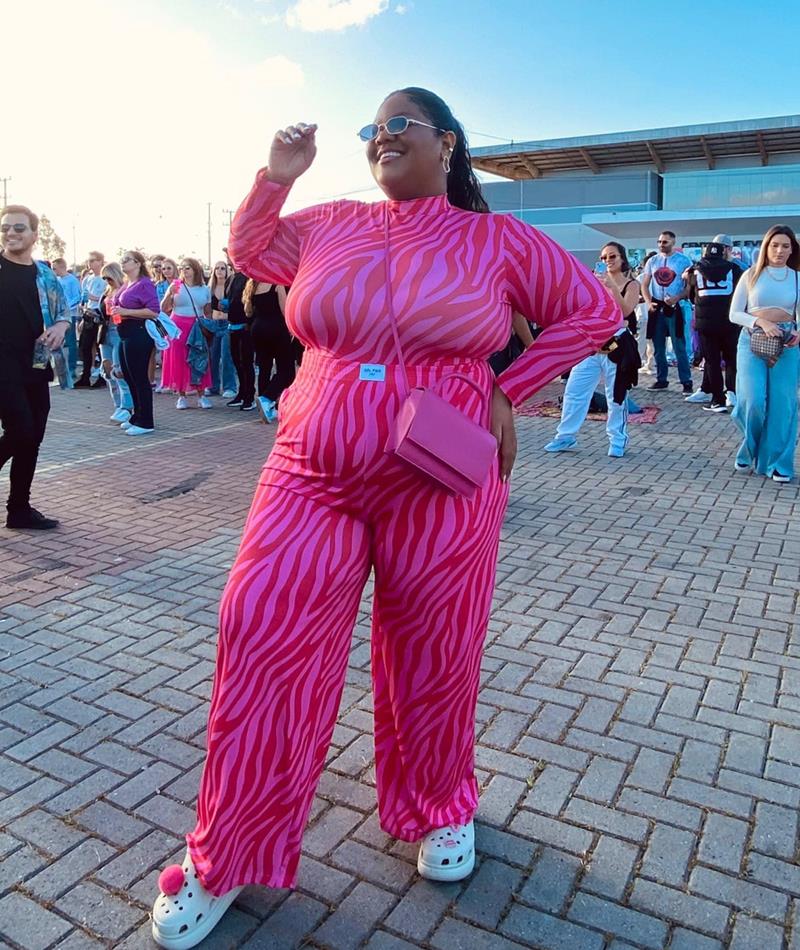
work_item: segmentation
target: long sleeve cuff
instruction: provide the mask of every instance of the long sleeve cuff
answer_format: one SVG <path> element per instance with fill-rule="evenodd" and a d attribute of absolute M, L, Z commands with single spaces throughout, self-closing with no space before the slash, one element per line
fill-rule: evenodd
<path fill-rule="evenodd" d="M 598 352 L 605 342 L 625 326 L 620 327 L 620 310 L 614 305 L 583 324 L 573 320 L 549 326 L 537 338 L 534 343 L 497 378 L 496 382 L 515 407 L 519 406 L 545 385 L 586 357 Z"/>
<path fill-rule="evenodd" d="M 278 184 L 269 180 L 267 167 L 257 173 L 253 186 L 234 216 L 231 226 L 228 245 L 228 253 L 238 270 L 247 273 L 253 254 L 264 249 L 278 225 L 278 216 L 292 186 Z"/>
<path fill-rule="evenodd" d="M 756 324 L 756 317 L 744 311 L 732 311 L 729 315 L 729 319 L 733 323 L 744 327 L 750 329 L 754 328 Z"/>

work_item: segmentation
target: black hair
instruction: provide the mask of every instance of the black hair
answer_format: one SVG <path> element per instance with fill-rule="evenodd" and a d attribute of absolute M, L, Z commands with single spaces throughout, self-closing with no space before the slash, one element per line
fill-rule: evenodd
<path fill-rule="evenodd" d="M 668 236 L 674 240 L 676 240 L 676 233 L 670 230 L 665 229 L 660 232 L 660 233 Z"/>
<path fill-rule="evenodd" d="M 622 264 L 621 268 L 624 273 L 630 273 L 631 269 L 631 266 L 628 259 L 626 248 L 621 244 L 615 241 L 610 241 L 605 243 L 601 249 L 601 252 L 605 248 L 610 246 L 616 248 L 620 255 Z"/>
<path fill-rule="evenodd" d="M 488 205 L 482 194 L 480 185 L 472 168 L 467 139 L 463 127 L 454 116 L 448 105 L 436 94 L 426 89 L 418 87 L 407 87 L 392 93 L 405 95 L 418 106 L 433 125 L 444 131 L 452 131 L 456 137 L 456 143 L 450 159 L 450 170 L 447 183 L 447 198 L 453 206 L 470 211 L 485 213 L 489 211 Z"/>

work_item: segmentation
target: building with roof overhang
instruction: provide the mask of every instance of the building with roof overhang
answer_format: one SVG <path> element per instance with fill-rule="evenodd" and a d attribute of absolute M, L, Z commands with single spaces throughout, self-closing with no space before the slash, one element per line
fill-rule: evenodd
<path fill-rule="evenodd" d="M 492 210 L 512 213 L 544 231 L 586 263 L 594 261 L 604 240 L 616 239 L 640 256 L 646 249 L 654 249 L 659 230 L 671 229 L 690 256 L 699 256 L 701 245 L 720 231 L 733 236 L 737 253 L 747 260 L 770 225 L 784 222 L 800 232 L 800 115 L 547 140 L 471 149 L 473 167 L 510 180 L 483 182 L 483 190 Z"/>

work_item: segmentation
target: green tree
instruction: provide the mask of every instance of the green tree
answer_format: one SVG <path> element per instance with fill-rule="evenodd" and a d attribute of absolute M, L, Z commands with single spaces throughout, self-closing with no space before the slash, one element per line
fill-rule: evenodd
<path fill-rule="evenodd" d="M 44 259 L 52 261 L 57 258 L 64 256 L 66 249 L 66 243 L 55 231 L 47 216 L 41 215 L 39 223 L 38 242 Z"/>

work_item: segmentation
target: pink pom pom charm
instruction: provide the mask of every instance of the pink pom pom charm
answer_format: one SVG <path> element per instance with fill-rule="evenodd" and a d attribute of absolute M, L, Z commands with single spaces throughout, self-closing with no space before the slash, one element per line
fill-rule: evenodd
<path fill-rule="evenodd" d="M 166 867 L 161 873 L 158 880 L 158 885 L 163 894 L 169 896 L 173 896 L 179 893 L 185 881 L 185 874 L 183 869 L 180 865 L 177 864 Z"/>

